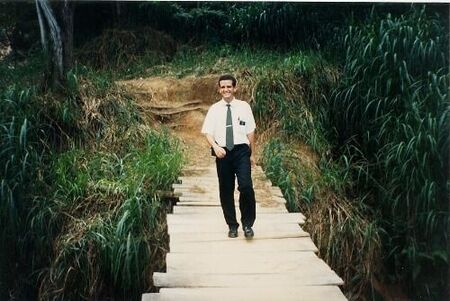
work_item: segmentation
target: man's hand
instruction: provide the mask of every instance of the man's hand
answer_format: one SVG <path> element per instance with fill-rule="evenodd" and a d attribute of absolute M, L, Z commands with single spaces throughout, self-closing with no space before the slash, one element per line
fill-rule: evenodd
<path fill-rule="evenodd" d="M 255 136 L 254 132 L 250 132 L 252 133 L 247 134 L 248 139 L 250 143 L 249 146 L 251 150 L 250 160 L 251 164 L 251 167 L 255 167 L 256 165 L 256 161 L 254 156 L 255 154 Z"/>
<path fill-rule="evenodd" d="M 219 146 L 213 146 L 213 149 L 216 155 L 219 159 L 224 158 L 226 156 L 226 152 L 225 149 Z"/>

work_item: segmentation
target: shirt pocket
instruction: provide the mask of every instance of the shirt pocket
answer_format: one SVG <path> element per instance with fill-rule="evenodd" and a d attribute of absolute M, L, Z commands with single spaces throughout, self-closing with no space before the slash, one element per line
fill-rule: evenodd
<path fill-rule="evenodd" d="M 245 120 L 239 119 L 238 120 L 238 128 L 239 132 L 243 134 L 247 134 L 247 122 Z"/>

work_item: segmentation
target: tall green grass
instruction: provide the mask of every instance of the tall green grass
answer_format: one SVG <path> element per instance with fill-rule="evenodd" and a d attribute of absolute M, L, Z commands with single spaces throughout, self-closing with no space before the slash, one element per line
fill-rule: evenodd
<path fill-rule="evenodd" d="M 182 162 L 181 151 L 177 142 L 163 133 L 150 132 L 144 139 L 143 146 L 131 147 L 127 153 L 122 155 L 104 151 L 92 153 L 85 151 L 71 151 L 59 155 L 53 166 L 56 181 L 53 196 L 46 202 L 36 204 L 38 212 L 47 212 L 47 218 L 43 219 L 36 215 L 32 218 L 33 231 L 37 237 L 45 236 L 45 230 L 48 224 L 60 224 L 59 234 L 54 239 L 54 249 L 51 255 L 51 266 L 42 276 L 43 280 L 40 290 L 40 299 L 52 299 L 77 300 L 81 297 L 89 299 L 110 296 L 117 298 L 139 299 L 141 293 L 151 286 L 151 271 L 163 268 L 163 258 L 168 247 L 164 224 L 165 214 L 169 207 L 158 196 L 158 190 L 168 190 L 180 171 Z"/>
<path fill-rule="evenodd" d="M 319 255 L 344 279 L 344 291 L 352 301 L 370 295 L 371 283 L 379 269 L 380 263 L 381 242 L 380 238 L 381 230 L 370 209 L 365 206 L 362 199 L 349 199 L 346 191 L 351 184 L 350 166 L 345 161 L 335 162 L 326 160 L 325 154 L 314 162 L 304 147 L 299 147 L 304 142 L 292 140 L 291 136 L 281 136 L 284 138 L 274 137 L 265 144 L 262 155 L 262 161 L 265 172 L 271 181 L 276 185 L 280 187 L 287 202 L 288 211 L 301 211 L 308 217 L 304 227 L 310 234 L 319 249 Z"/>
<path fill-rule="evenodd" d="M 78 66 L 67 74 L 67 88 L 63 91 L 44 91 L 40 89 L 39 55 L 32 55 L 29 60 L 17 64 L 9 61 L 1 61 L 0 69 L 8 72 L 6 77 L 1 77 L 0 100 L 0 144 L 0 188 L 0 241 L 4 247 L 0 251 L 0 299 L 53 299 L 68 300 L 116 298 L 138 299 L 141 293 L 151 288 L 151 271 L 162 270 L 167 239 L 165 229 L 165 203 L 158 195 L 158 190 L 168 190 L 181 168 L 182 160 L 179 145 L 168 134 L 151 131 L 139 114 L 130 97 L 114 85 L 109 74 Z"/>
<path fill-rule="evenodd" d="M 162 32 L 156 30 L 150 27 L 141 27 L 137 28 L 124 30 L 122 28 L 105 30 L 101 35 L 90 41 L 80 48 L 76 50 L 76 56 L 83 64 L 91 66 L 95 69 L 110 73 L 113 78 L 123 77 L 132 78 L 142 76 L 150 66 L 160 65 L 172 58 L 176 51 L 177 47 L 176 43 L 172 37 Z"/>
<path fill-rule="evenodd" d="M 308 143 L 316 151 L 320 153 L 326 152 L 329 147 L 327 127 L 327 94 L 336 83 L 338 77 L 336 69 L 318 54 L 300 52 L 292 54 L 284 59 L 280 66 L 272 72 L 268 71 L 256 82 L 255 93 L 254 113 L 257 118 L 263 130 L 270 128 L 275 120 L 279 123 L 278 129 L 284 134 Z"/>
<path fill-rule="evenodd" d="M 226 43 L 237 45 L 243 44 L 252 46 L 259 45 L 265 48 L 277 49 L 301 46 L 305 49 L 321 50 L 330 45 L 333 35 L 348 23 L 350 18 L 364 21 L 369 14 L 372 4 L 359 4 L 337 3 L 332 5 L 317 3 L 252 2 L 248 3 L 241 2 L 235 3 L 209 2 L 144 2 L 146 3 L 130 4 L 123 13 L 124 17 L 128 16 L 129 23 L 144 24 L 172 34 L 177 40 L 185 42 L 194 42 L 212 45 L 219 45 Z M 392 11 L 398 14 L 405 13 L 408 9 L 408 5 L 390 4 L 383 3 L 376 8 L 381 11 Z"/>
<path fill-rule="evenodd" d="M 27 271 L 30 262 L 23 251 L 30 245 L 25 236 L 27 232 L 27 212 L 33 197 L 29 192 L 40 188 L 40 177 L 39 168 L 45 161 L 42 155 L 44 148 L 39 141 L 42 128 L 40 124 L 42 118 L 40 110 L 36 110 L 36 87 L 25 88 L 18 84 L 13 84 L 0 89 L 0 141 L 0 242 L 2 246 L 0 253 L 0 298 L 6 298 L 11 291 L 25 284 L 14 281 L 23 271 Z"/>
<path fill-rule="evenodd" d="M 445 29 L 438 19 L 428 17 L 423 9 L 401 17 L 375 18 L 364 26 L 351 27 L 345 38 L 346 57 L 341 84 L 332 99 L 332 120 L 336 127 L 342 153 L 361 163 L 354 166 L 353 173 L 359 184 L 354 188 L 360 195 L 369 194 L 365 202 L 379 213 L 379 222 L 383 229 L 383 257 L 385 264 L 385 281 L 403 282 L 410 297 L 431 300 L 440 300 L 444 291 L 448 262 L 446 234 L 448 219 L 449 102 L 448 97 L 448 36 Z"/>

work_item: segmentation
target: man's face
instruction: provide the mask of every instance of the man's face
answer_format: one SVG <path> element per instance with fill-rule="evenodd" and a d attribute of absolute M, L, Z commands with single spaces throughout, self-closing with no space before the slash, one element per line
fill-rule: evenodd
<path fill-rule="evenodd" d="M 232 80 L 223 80 L 219 82 L 219 92 L 225 100 L 229 100 L 233 99 L 236 89 L 232 84 Z"/>

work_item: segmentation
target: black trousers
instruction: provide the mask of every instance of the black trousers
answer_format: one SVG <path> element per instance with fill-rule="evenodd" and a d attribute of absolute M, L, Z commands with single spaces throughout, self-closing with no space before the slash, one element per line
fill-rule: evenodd
<path fill-rule="evenodd" d="M 256 210 L 255 197 L 251 175 L 251 165 L 250 161 L 251 149 L 247 144 L 240 144 L 234 146 L 233 150 L 229 151 L 226 148 L 226 155 L 223 159 L 216 158 L 216 165 L 219 182 L 220 200 L 226 222 L 230 228 L 234 226 L 238 227 L 239 225 L 236 219 L 236 215 L 234 199 L 235 179 L 237 176 L 239 195 L 239 206 L 241 214 L 241 222 L 243 226 L 253 226 L 256 216 Z"/>

